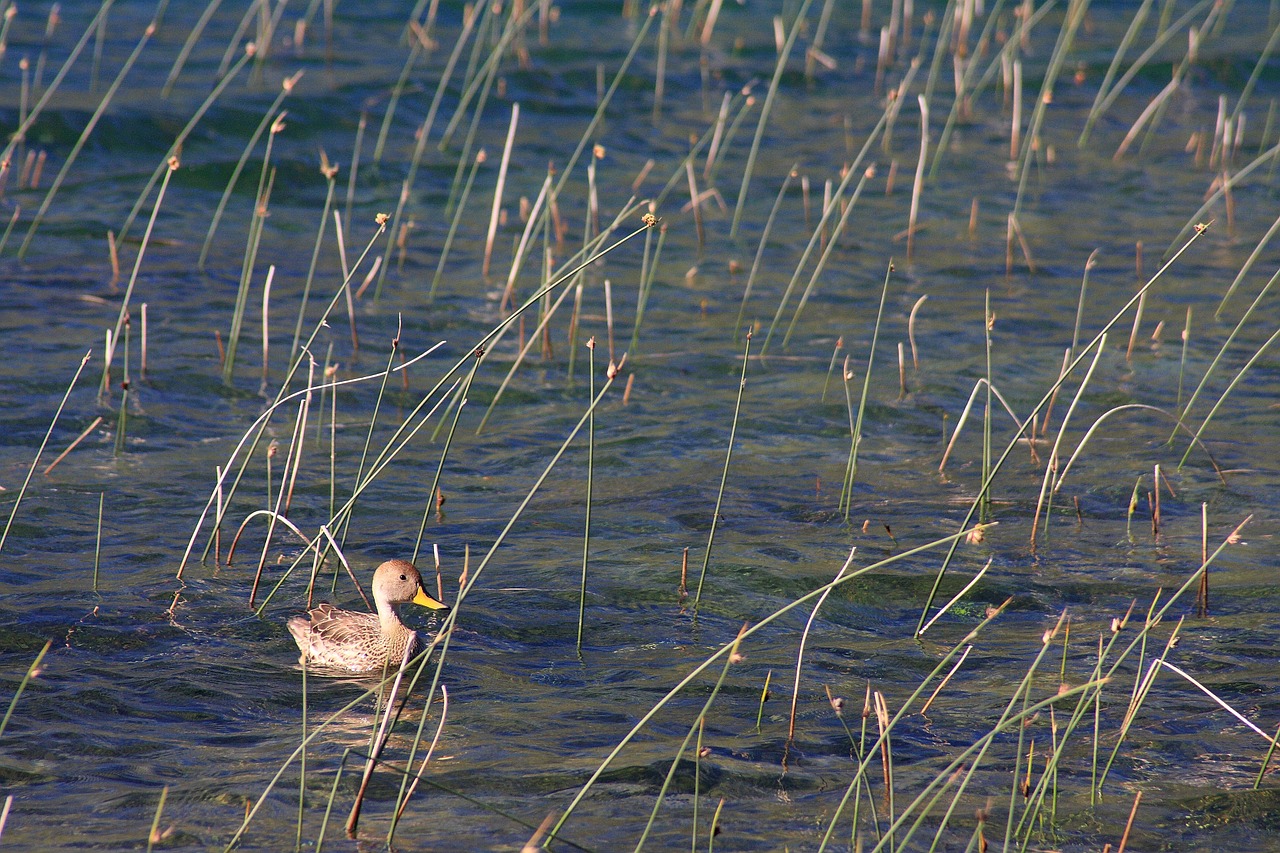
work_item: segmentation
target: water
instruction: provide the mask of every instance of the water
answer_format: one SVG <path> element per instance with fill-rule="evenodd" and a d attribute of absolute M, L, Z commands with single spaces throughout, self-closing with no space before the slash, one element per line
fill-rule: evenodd
<path fill-rule="evenodd" d="M 923 195 L 913 258 L 905 242 L 929 52 L 864 190 L 785 347 L 782 339 L 818 254 L 812 255 L 761 360 L 767 329 L 819 218 L 824 182 L 838 182 L 882 114 L 874 42 L 860 40 L 855 10 L 835 10 L 822 49 L 837 67 L 803 74 L 818 6 L 781 81 L 736 236 L 729 236 L 749 147 L 776 57 L 771 7 L 726 5 L 707 51 L 673 36 L 660 115 L 654 120 L 656 29 L 648 34 L 599 128 L 595 181 L 602 224 L 622 210 L 649 159 L 638 197 L 657 197 L 666 236 L 633 348 L 645 236 L 634 238 L 586 273 L 578 351 L 570 376 L 567 302 L 551 323 L 549 355 L 536 346 L 476 434 L 517 353 L 518 329 L 498 342 L 475 379 L 443 472 L 444 514 L 430 513 L 421 566 L 438 543 L 450 601 L 469 546 L 473 572 L 588 405 L 586 337 L 596 336 L 598 372 L 609 360 L 604 279 L 611 283 L 614 356 L 628 361 L 597 414 L 590 561 L 583 653 L 576 646 L 587 458 L 580 435 L 515 524 L 461 608 L 443 674 L 449 710 L 426 780 L 395 835 L 398 850 L 518 849 L 548 813 L 562 810 L 641 716 L 736 633 L 831 580 L 855 546 L 854 570 L 957 532 L 982 482 L 981 403 L 939 473 L 948 438 L 988 363 L 984 313 L 992 311 L 990 376 L 1021 420 L 1054 382 L 1074 332 L 1082 273 L 1095 248 L 1079 340 L 1086 343 L 1156 270 L 1220 172 L 1186 151 L 1194 132 L 1210 143 L 1221 95 L 1231 110 L 1271 32 L 1266 3 L 1236 4 L 1205 44 L 1144 150 L 1111 160 L 1126 131 L 1183 60 L 1185 31 L 1125 88 L 1082 149 L 1075 141 L 1136 4 L 1092 8 L 1053 94 L 1019 216 L 1035 271 L 1017 248 L 1006 275 L 1006 223 L 1017 194 L 999 78 L 975 100 Z M 222 466 L 282 380 L 326 193 L 318 151 L 339 165 L 334 206 L 345 217 L 349 263 L 375 238 L 374 214 L 394 210 L 441 72 L 463 26 L 457 9 L 441 9 L 434 50 L 411 70 L 379 164 L 372 149 L 407 52 L 401 3 L 338 6 L 328 42 L 316 16 L 300 53 L 288 42 L 306 9 L 287 7 L 259 77 L 243 69 L 185 143 L 131 295 L 129 414 L 122 450 L 115 452 L 123 365 L 117 352 L 109 392 L 99 396 L 104 329 L 113 328 L 155 195 L 144 204 L 121 252 L 123 281 L 112 286 L 105 233 L 119 230 L 151 173 L 208 92 L 244 9 L 218 9 L 167 100 L 158 94 L 202 6 L 175 3 L 73 167 L 22 261 L 14 254 L 50 182 L 150 17 L 146 7 L 112 8 L 95 92 L 85 54 L 27 136 L 49 158 L 39 190 L 6 184 L 5 217 L 22 208 L 1 260 L 5 518 L 81 357 L 94 354 L 54 429 L 40 469 L 101 415 L 83 442 L 24 495 L 0 561 L 0 646 L 7 697 L 47 640 L 53 643 L 4 731 L 5 843 L 30 850 L 143 848 L 164 788 L 161 849 L 222 849 L 303 737 L 303 677 L 283 622 L 306 605 L 302 574 L 290 578 L 259 619 L 246 605 L 265 526 L 252 520 L 232 566 L 196 558 L 174 577 Z M 994 485 L 986 540 L 960 547 L 935 608 L 991 560 L 986 575 L 921 641 L 912 638 L 942 551 L 909 557 L 853 579 L 828 596 L 808 632 L 793 738 L 787 737 L 797 649 L 812 606 L 792 610 L 748 638 L 706 716 L 696 795 L 691 746 L 647 840 L 650 850 L 704 845 L 722 798 L 720 850 L 816 849 L 852 776 L 867 684 L 896 712 L 989 608 L 1010 600 L 924 717 L 917 702 L 894 730 L 895 815 L 996 723 L 1063 610 L 1071 616 L 1065 682 L 1084 684 L 1113 621 L 1137 602 L 1122 641 L 1200 565 L 1202 504 L 1211 550 L 1250 514 L 1242 539 L 1214 562 L 1210 619 L 1197 618 L 1188 593 L 1102 695 L 1100 761 L 1114 748 L 1134 684 L 1184 614 L 1172 661 L 1266 731 L 1275 728 L 1275 601 L 1268 547 L 1276 527 L 1275 359 L 1264 353 L 1209 425 L 1203 450 L 1176 469 L 1187 440 L 1166 447 L 1172 420 L 1277 262 L 1267 245 L 1219 319 L 1213 311 L 1274 218 L 1274 170 L 1266 163 L 1204 216 L 1215 224 L 1151 289 L 1131 354 L 1132 312 L 1116 325 L 1068 425 L 1062 463 L 1104 412 L 1133 404 L 1103 420 L 1073 467 L 1035 548 L 1028 543 L 1049 444 L 1016 448 Z M 356 302 L 357 352 L 341 304 L 312 351 L 342 379 L 377 374 L 395 337 L 407 358 L 446 342 L 388 386 L 373 433 L 375 453 L 447 370 L 504 317 L 499 301 L 520 233 L 519 198 L 535 199 L 551 162 L 563 169 L 642 25 L 612 6 L 576 5 L 522 36 L 529 63 L 508 57 L 465 153 L 469 111 L 444 152 L 435 147 L 463 92 L 448 88 L 408 196 L 406 253 Z M 1128 843 L 1133 849 L 1270 848 L 1272 789 L 1250 792 L 1267 743 L 1166 670 L 1137 713 L 1097 804 L 1090 804 L 1093 714 L 1071 736 L 1059 773 L 1056 818 L 1043 811 L 1030 845 L 1079 850 L 1119 842 L 1136 790 L 1144 793 Z M 573 811 L 563 837 L 591 850 L 634 847 L 676 752 L 721 672 L 718 662 L 654 716 Z M 344 550 L 363 583 L 381 559 L 411 555 L 443 444 L 430 423 L 360 497 Z M 330 444 L 330 398 L 313 408 L 289 518 L 311 537 L 351 493 L 378 397 L 377 380 L 341 390 Z M 217 334 L 225 347 L 264 151 L 254 148 L 201 271 L 196 265 L 215 204 L 284 76 L 305 69 L 271 152 L 275 175 L 232 385 L 222 384 Z M 699 615 L 678 594 L 682 555 L 697 586 L 729 442 L 745 345 L 734 325 L 765 220 L 791 165 L 798 164 L 743 315 L 758 325 Z M 368 700 L 322 731 L 309 749 L 300 843 L 316 847 L 341 754 L 366 750 L 375 707 Z M 986 838 L 1003 840 L 1018 738 L 1000 735 L 963 795 L 941 847 L 963 848 L 986 809 Z M 714 124 L 724 94 L 751 84 L 756 100 L 710 181 L 696 159 L 706 238 L 699 243 L 682 157 Z M 356 844 L 342 834 L 361 762 L 350 758 L 323 841 L 331 849 L 380 846 L 399 790 L 393 770 L 375 773 Z M 291 444 L 293 408 L 274 416 L 229 510 L 221 548 L 250 513 L 267 505 L 266 442 L 277 441 L 271 497 Z M 241 842 L 244 849 L 287 850 L 299 835 L 297 764 L 263 800 Z M 37 66 L 48 8 L 20 8 L 3 59 L 0 124 L 18 126 L 22 57 Z M 892 263 L 848 514 L 838 505 L 851 436 L 841 371 L 846 354 L 858 405 L 886 269 Z M 1190 418 L 1193 428 L 1275 326 L 1266 301 L 1237 336 Z M 1234 171 L 1274 144 L 1275 60 L 1253 90 Z M 550 247 L 558 265 L 581 246 L 588 183 L 582 160 L 557 200 L 566 235 Z M 1033 32 L 1024 61 L 1024 131 L 1064 16 L 1053 8 Z M 427 293 L 449 230 L 456 164 L 487 151 L 434 298 Z M 521 109 L 489 278 L 481 274 L 494 185 L 514 101 Z M 308 728 L 359 697 L 367 681 L 307 679 Z M 97 7 L 65 3 L 41 76 L 50 81 Z M 343 278 L 330 220 L 303 337 Z M 426 701 L 420 687 L 390 743 L 390 761 L 403 763 Z M 1056 691 L 1065 633 L 1059 633 L 1032 686 L 1032 703 Z M 929 102 L 934 147 L 952 102 L 950 54 Z M 920 362 L 899 390 L 896 350 L 921 296 L 914 331 Z M 272 264 L 270 381 L 261 387 L 261 294 Z M 294 535 L 278 530 L 267 555 L 270 585 L 302 549 Z M 1054 735 L 1046 710 L 1024 733 L 1035 742 L 1034 786 Z M 348 220 L 346 191 L 362 110 L 369 113 Z M 1162 529 L 1153 535 L 1145 496 L 1160 465 Z M 542 234 L 516 284 L 520 299 L 535 292 Z M 996 453 L 1014 437 L 1012 422 L 1000 409 L 992 417 Z M 882 829 L 886 805 L 878 760 L 869 773 Z M 148 365 L 140 373 L 140 303 L 148 306 Z M 1054 404 L 1056 431 L 1080 382 L 1073 378 Z M 901 82 L 914 47 L 885 72 L 885 88 Z M 833 844 L 848 850 L 853 816 L 845 810 Z M 94 589 L 99 497 L 104 502 L 98 588 Z M 436 700 L 423 730 L 430 740 L 442 709 Z M 865 798 L 858 828 L 874 843 Z M 334 599 L 359 606 L 343 579 Z M 846 701 L 842 726 L 826 690 Z M 1130 60 L 1155 37 L 1149 21 Z"/>

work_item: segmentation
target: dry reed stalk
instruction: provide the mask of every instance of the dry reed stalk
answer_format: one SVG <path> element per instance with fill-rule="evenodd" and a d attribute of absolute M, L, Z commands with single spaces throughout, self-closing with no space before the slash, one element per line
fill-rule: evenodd
<path fill-rule="evenodd" d="M 512 103 L 511 117 L 499 169 L 486 239 L 482 272 L 483 276 L 488 277 L 490 268 L 492 252 L 501 209 L 503 191 L 516 131 L 519 119 L 519 103 Z"/>
<path fill-rule="evenodd" d="M 103 422 L 103 417 L 98 416 L 67 446 L 61 454 L 57 457 L 43 470 L 43 474 L 48 475 L 54 467 L 60 463 L 63 459 L 77 447 L 79 443 Z"/>
<path fill-rule="evenodd" d="M 913 184 L 908 224 L 907 245 L 907 259 L 909 264 L 913 260 L 915 233 L 916 235 L 920 198 L 923 190 L 924 168 L 928 159 L 929 137 L 929 109 L 928 104 L 923 95 L 918 95 L 918 102 L 921 118 L 920 151 Z"/>
<path fill-rule="evenodd" d="M 920 296 L 914 304 L 910 312 L 908 322 L 908 337 L 911 349 L 913 369 L 919 371 L 919 363 L 918 352 L 915 333 L 917 316 L 920 309 L 928 298 L 927 293 Z"/>

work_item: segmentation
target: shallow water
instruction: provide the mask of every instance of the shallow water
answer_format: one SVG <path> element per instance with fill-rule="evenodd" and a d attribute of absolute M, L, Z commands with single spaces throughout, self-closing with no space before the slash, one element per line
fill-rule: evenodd
<path fill-rule="evenodd" d="M 576 650 L 587 472 L 585 433 L 556 464 L 462 603 L 442 673 L 449 711 L 422 789 L 396 832 L 397 850 L 518 849 L 548 813 L 561 811 L 633 726 L 686 675 L 739 632 L 831 580 L 850 554 L 856 570 L 958 532 L 982 482 L 981 395 L 941 474 L 938 466 L 975 383 L 987 375 L 1022 420 L 1052 385 L 1072 340 L 1085 263 L 1096 248 L 1078 340 L 1088 342 L 1158 268 L 1219 173 L 1186 149 L 1193 133 L 1212 134 L 1221 95 L 1232 109 L 1271 31 L 1267 3 L 1236 4 L 1206 42 L 1143 152 L 1111 159 L 1126 131 L 1183 60 L 1184 32 L 1118 97 L 1083 148 L 1075 142 L 1136 3 L 1092 8 L 1052 96 L 1019 218 L 1035 271 L 1017 248 L 1006 274 L 1006 226 L 1018 190 L 1009 165 L 1010 112 L 997 76 L 956 129 L 936 176 L 925 183 L 913 257 L 905 243 L 930 50 L 867 184 L 786 345 L 782 339 L 818 255 L 809 260 L 762 358 L 768 327 L 820 216 L 823 182 L 838 182 L 883 112 L 873 45 L 860 39 L 856 12 L 835 10 L 822 49 L 837 67 L 803 74 L 818 5 L 781 82 L 736 236 L 729 233 L 752 137 L 776 58 L 771 7 L 726 4 L 708 49 L 673 35 L 660 116 L 654 117 L 656 29 L 649 32 L 596 135 L 599 220 L 606 225 L 624 206 L 647 159 L 655 164 L 640 186 L 667 230 L 633 347 L 646 235 L 635 237 L 586 272 L 577 353 L 570 371 L 570 296 L 477 432 L 536 316 L 494 345 L 475 378 L 443 471 L 444 512 L 429 512 L 421 567 L 438 544 L 447 600 L 455 601 L 468 547 L 472 574 L 589 404 L 585 338 L 595 335 L 598 389 L 611 345 L 626 364 L 596 413 L 589 573 L 582 654 Z M 318 150 L 335 163 L 350 264 L 375 236 L 374 214 L 394 210 L 439 78 L 462 26 L 457 9 L 441 9 L 433 50 L 411 71 L 378 165 L 372 148 L 407 52 L 401 3 L 338 6 L 328 42 L 317 16 L 301 52 L 285 41 L 307 9 L 287 7 L 268 60 L 235 78 L 185 143 L 132 289 L 127 428 L 118 453 L 121 354 L 101 395 L 103 330 L 113 328 L 156 194 L 143 206 L 120 254 L 124 280 L 113 286 L 105 232 L 119 231 L 152 171 L 210 89 L 244 8 L 217 10 L 168 100 L 159 91 L 202 6 L 176 2 L 81 154 L 22 260 L 15 254 L 50 181 L 147 22 L 146 8 L 112 8 L 96 91 L 85 55 L 27 136 L 49 158 L 39 190 L 6 183 L 4 213 L 22 207 L 2 254 L 0 474 L 6 517 L 81 357 L 93 350 L 16 514 L 0 560 L 0 674 L 10 697 L 40 649 L 53 642 L 3 733 L 4 841 L 18 849 L 66 850 L 143 848 L 163 790 L 160 849 L 222 849 L 309 730 L 362 694 L 366 680 L 306 678 L 283 622 L 305 606 L 307 560 L 256 617 L 247 601 L 266 526 L 253 520 L 231 566 L 201 557 L 212 530 L 200 515 L 233 451 L 282 383 L 326 192 Z M 1203 506 L 1210 552 L 1249 515 L 1241 540 L 1214 559 L 1208 619 L 1186 593 L 1102 694 L 1100 760 L 1113 749 L 1136 681 L 1185 615 L 1170 659 L 1265 731 L 1277 725 L 1274 551 L 1277 497 L 1276 360 L 1264 352 L 1211 421 L 1200 450 L 1178 469 L 1187 439 L 1166 445 L 1177 412 L 1278 263 L 1267 245 L 1218 319 L 1213 312 L 1275 217 L 1274 167 L 1265 164 L 1202 217 L 1215 223 L 1150 289 L 1131 353 L 1132 311 L 1114 327 L 1067 427 L 1061 464 L 1105 411 L 1136 404 L 1105 419 L 1073 467 L 1034 548 L 1029 542 L 1046 457 L 1092 355 L 1064 385 L 1036 457 L 1019 444 L 993 485 L 985 540 L 960 546 L 935 609 L 990 560 L 988 573 L 919 641 L 912 637 L 946 547 L 861 573 L 828 596 L 808 631 L 792 738 L 787 735 L 798 645 L 813 606 L 792 609 L 747 639 L 704 719 L 705 758 L 680 766 L 645 845 L 654 850 L 705 844 L 720 802 L 720 850 L 816 849 L 851 779 L 868 683 L 895 714 L 990 608 L 1009 602 L 923 717 L 917 700 L 892 735 L 896 815 L 999 719 L 1063 611 L 1070 615 L 1033 680 L 1032 703 L 1087 680 L 1113 621 L 1134 605 L 1122 642 L 1200 566 Z M 576 4 L 523 36 L 527 66 L 508 56 L 475 133 L 486 154 L 435 294 L 428 293 L 453 215 L 446 210 L 471 113 L 444 152 L 436 147 L 463 88 L 447 90 L 408 195 L 406 253 L 355 304 L 359 352 L 340 304 L 312 350 L 342 380 L 383 371 L 393 337 L 407 358 L 445 344 L 391 382 L 380 404 L 377 378 L 319 397 L 310 415 L 289 518 L 310 537 L 352 493 L 374 412 L 374 455 L 441 377 L 505 316 L 499 301 L 522 229 L 519 200 L 536 198 L 550 162 L 563 169 L 642 25 L 612 5 Z M 1268 744 L 1171 671 L 1161 673 L 1133 721 L 1097 803 L 1092 805 L 1093 713 L 1071 737 L 1059 771 L 1056 816 L 1039 821 L 1032 848 L 1094 849 L 1120 840 L 1137 790 L 1143 795 L 1128 843 L 1134 849 L 1270 849 L 1274 788 L 1250 791 Z M 400 788 L 394 769 L 374 774 L 356 843 L 341 831 L 376 715 L 372 699 L 340 715 L 309 745 L 299 833 L 299 769 L 291 763 L 246 828 L 242 848 L 380 847 Z M 565 824 L 563 838 L 589 850 L 636 845 L 676 752 L 720 676 L 718 662 L 661 710 L 606 770 Z M 362 583 L 382 559 L 411 556 L 444 441 L 434 418 L 360 496 L 343 549 Z M 220 375 L 264 152 L 260 142 L 230 200 L 204 270 L 196 264 L 214 207 L 283 77 L 304 70 L 270 154 L 276 170 L 232 384 Z M 987 840 L 1003 840 L 1018 736 L 1001 734 L 962 797 L 939 849 L 968 845 L 984 808 Z M 765 221 L 791 165 L 809 181 L 808 211 L 798 176 L 779 209 L 743 317 L 757 326 L 698 616 L 678 591 L 685 548 L 691 589 L 704 564 L 746 348 L 734 326 Z M 752 84 L 756 101 L 711 180 L 700 245 L 681 159 L 713 125 L 724 94 Z M 295 409 L 275 414 L 226 513 L 220 556 L 240 523 L 278 495 Z M 48 8 L 22 7 L 14 19 L 0 75 L 0 123 L 11 132 L 19 121 L 22 57 L 37 65 Z M 1266 300 L 1238 334 L 1191 414 L 1193 429 L 1277 325 Z M 885 271 L 892 260 L 848 513 L 839 505 L 851 430 L 841 367 L 847 354 L 852 405 L 860 400 Z M 1233 172 L 1276 143 L 1274 58 L 1250 98 Z M 581 246 L 589 185 L 581 161 L 557 200 L 566 235 L 550 252 L 561 265 Z M 1033 32 L 1024 57 L 1024 131 L 1064 16 L 1053 8 Z M 514 101 L 521 109 L 489 278 L 481 273 L 495 182 Z M 306 336 L 343 280 L 330 219 L 307 312 Z M 97 7 L 67 2 L 41 73 L 50 81 Z M 389 744 L 389 761 L 402 767 L 427 701 L 419 686 Z M 267 589 L 304 549 L 279 529 L 267 552 Z M 934 147 L 953 98 L 948 54 L 929 106 Z M 879 761 L 869 771 L 879 820 L 858 819 L 866 850 L 888 822 Z M 900 391 L 896 350 L 919 298 L 914 333 L 919 358 Z M 273 264 L 267 390 L 261 391 L 262 284 Z M 1024 732 L 1038 770 L 1055 735 L 1046 710 Z M 515 292 L 532 296 L 545 244 L 539 234 Z M 348 221 L 346 189 L 362 110 L 369 111 Z M 1155 465 L 1162 475 L 1159 533 L 1143 500 Z M 331 562 L 320 593 L 353 608 L 360 600 L 343 576 L 330 594 Z M 995 454 L 1016 436 L 1000 408 L 991 417 Z M 41 470 L 99 415 L 104 420 L 47 476 Z M 148 367 L 141 374 L 138 306 L 148 304 Z M 352 750 L 325 830 L 325 811 L 344 750 Z M 850 850 L 854 818 L 845 810 L 833 846 Z M 885 73 L 887 87 L 901 82 L 914 47 Z M 443 709 L 437 692 L 423 730 L 429 742 Z M 418 611 L 406 617 L 424 631 L 440 627 Z M 1154 12 L 1130 58 L 1154 37 Z M 195 556 L 175 578 L 195 529 Z"/>

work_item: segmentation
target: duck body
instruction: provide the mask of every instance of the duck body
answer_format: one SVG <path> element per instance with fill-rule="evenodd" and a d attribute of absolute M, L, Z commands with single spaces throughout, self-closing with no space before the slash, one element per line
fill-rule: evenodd
<path fill-rule="evenodd" d="M 300 661 L 304 666 L 321 667 L 351 673 L 363 673 L 398 667 L 405 658 L 407 649 L 410 656 L 421 648 L 416 633 L 403 624 L 399 614 L 399 604 L 412 602 L 436 611 L 447 611 L 449 607 L 425 592 L 419 571 L 405 560 L 390 560 L 380 565 L 374 573 L 373 594 L 377 614 L 344 610 L 324 602 L 309 611 L 307 615 L 290 618 L 287 626 L 301 652 Z"/>

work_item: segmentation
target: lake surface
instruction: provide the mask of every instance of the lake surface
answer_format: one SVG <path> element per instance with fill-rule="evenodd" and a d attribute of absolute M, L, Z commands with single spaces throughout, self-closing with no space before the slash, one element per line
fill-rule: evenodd
<path fill-rule="evenodd" d="M 1127 835 L 1130 849 L 1274 849 L 1276 784 L 1258 777 L 1269 742 L 1173 669 L 1150 669 L 1177 628 L 1166 659 L 1267 734 L 1280 724 L 1275 553 L 1280 484 L 1275 294 L 1276 145 L 1280 142 L 1275 4 L 974 4 L 966 36 L 952 6 L 918 2 L 910 15 L 876 0 L 864 33 L 861 4 L 684 4 L 654 15 L 618 4 L 492 5 L 469 24 L 457 4 L 221 5 L 172 2 L 103 111 L 94 116 L 156 11 L 146 4 L 62 3 L 48 35 L 49 4 L 11 6 L 0 65 L 0 123 L 8 138 L 59 81 L 9 155 L 0 256 L 0 502 L 11 525 L 0 552 L 0 657 L 7 704 L 48 642 L 0 737 L 5 845 L 50 851 L 144 849 L 160 802 L 156 850 L 377 849 L 385 845 L 414 735 L 440 740 L 394 834 L 396 850 L 518 850 L 548 814 L 562 815 L 617 745 L 629 739 L 561 825 L 555 850 L 635 848 L 662 849 L 781 850 L 826 849 L 963 849 L 978 838 L 1023 849 L 1096 850 Z M 252 583 L 287 458 L 299 453 L 287 517 L 309 541 L 321 535 L 380 455 L 435 412 L 367 486 L 333 533 L 363 586 L 383 559 L 414 557 L 433 589 L 435 545 L 453 631 L 434 694 L 434 661 L 410 697 L 364 800 L 357 841 L 343 832 L 378 715 L 369 680 L 304 675 L 284 621 L 305 609 L 311 560 L 302 538 L 277 525 L 253 608 Z M 298 440 L 298 398 L 272 411 L 257 445 L 240 444 L 281 391 L 305 388 L 310 364 L 286 378 L 313 257 L 301 341 L 312 335 L 313 383 L 362 379 L 314 395 Z M 727 670 L 721 656 L 668 701 L 667 693 L 739 634 L 830 582 L 848 561 L 846 582 L 754 629 Z M 355 609 L 361 599 L 331 554 L 316 594 Z M 431 490 L 456 410 L 449 403 L 485 343 L 441 471 L 439 512 Z M 1036 507 L 1060 431 L 1055 472 L 1084 444 L 1047 511 Z M 585 425 L 556 457 L 625 352 L 619 375 L 595 408 L 593 454 Z M 104 344 L 127 302 L 130 321 L 103 387 Z M 1207 551 L 1212 556 L 1208 616 L 1197 614 L 1194 577 Z M 953 538 L 978 521 L 997 523 L 958 545 L 936 596 L 930 594 Z M 1016 787 L 1037 788 L 1059 743 L 1052 808 Z M 564 282 L 586 240 L 617 247 Z M 214 550 L 208 513 L 222 469 L 225 518 Z M 882 752 L 870 689 L 898 719 Z M 577 647 L 588 484 L 591 503 L 587 592 Z M 243 276 L 245 308 L 233 368 L 223 376 Z M 945 794 L 912 837 L 909 828 L 939 778 Z M 549 282 L 556 286 L 496 338 L 490 333 Z M 863 748 L 866 788 L 842 807 Z M 984 469 L 1013 444 L 980 506 Z M 1190 581 L 1144 640 L 1143 621 Z M 972 649 L 923 715 L 924 702 L 970 644 Z M 968 60 L 967 108 L 948 119 Z M 916 629 L 985 569 L 925 634 Z M 412 627 L 435 632 L 442 621 L 405 610 Z M 1034 415 L 1044 433 L 1030 446 L 1018 429 Z M 1047 408 L 1068 351 L 1077 364 Z M 1189 438 L 1228 390 L 1186 461 Z M 880 31 L 903 25 L 881 63 Z M 262 299 L 270 276 L 265 377 Z M 432 351 L 385 382 L 385 368 Z M 914 205 L 923 124 L 929 143 Z M 1136 326 L 1131 299 L 1151 279 Z M 855 430 L 857 468 L 842 501 Z M 1177 439 L 1174 424 L 1206 375 Z M 310 734 L 303 774 L 292 754 Z M 17 498 L 52 422 L 29 488 Z M 892 798 L 880 757 L 892 754 Z M 248 518 L 232 564 L 226 550 Z M 163 165 L 181 135 L 176 171 Z"/>

